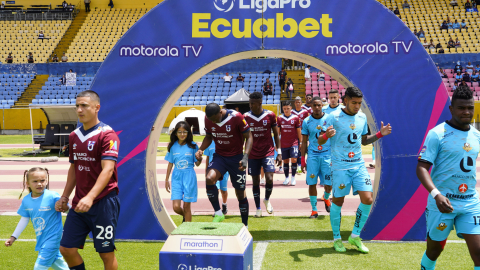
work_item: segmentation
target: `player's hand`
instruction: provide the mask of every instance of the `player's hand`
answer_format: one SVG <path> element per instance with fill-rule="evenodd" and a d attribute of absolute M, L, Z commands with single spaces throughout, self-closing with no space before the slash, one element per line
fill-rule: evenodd
<path fill-rule="evenodd" d="M 167 179 L 165 182 L 165 188 L 168 193 L 170 193 L 171 188 L 170 183 Z"/>
<path fill-rule="evenodd" d="M 75 209 L 75 212 L 84 213 L 84 212 L 88 212 L 93 204 L 93 198 L 92 200 L 89 196 L 85 196 L 79 201 Z"/>
<path fill-rule="evenodd" d="M 198 150 L 195 155 L 195 156 L 197 160 L 201 160 L 203 155 L 203 152 L 205 151 L 199 150 Z"/>
<path fill-rule="evenodd" d="M 239 170 L 241 171 L 245 171 L 248 163 L 248 155 L 246 154 L 245 153 L 241 161 L 239 161 Z"/>
<path fill-rule="evenodd" d="M 438 194 L 435 198 L 436 203 L 437 207 L 441 213 L 450 213 L 454 210 L 448 198 L 447 198 L 441 194 Z"/>
<path fill-rule="evenodd" d="M 5 241 L 5 246 L 7 247 L 12 246 L 16 239 L 14 238 L 16 237 L 11 236 L 10 238 Z"/>
<path fill-rule="evenodd" d="M 281 154 L 277 154 L 276 162 L 276 166 L 281 166 L 282 164 L 282 156 Z"/>
<path fill-rule="evenodd" d="M 381 124 L 381 128 L 380 131 L 383 136 L 386 136 L 392 133 L 392 128 L 390 124 L 388 123 L 385 127 L 383 122 L 382 120 Z"/>
<path fill-rule="evenodd" d="M 197 158 L 197 161 L 201 162 L 203 160 L 203 156 L 201 154 L 200 158 Z"/>
<path fill-rule="evenodd" d="M 301 166 L 301 169 L 303 173 L 306 173 L 307 167 L 305 166 Z"/>
<path fill-rule="evenodd" d="M 69 209 L 67 203 L 68 205 L 68 201 L 65 197 L 61 197 L 55 204 L 55 210 L 58 212 L 65 212 Z"/>
<path fill-rule="evenodd" d="M 332 127 L 334 126 L 332 125 L 328 127 L 325 133 L 327 138 L 331 138 L 336 134 L 336 130 Z"/>

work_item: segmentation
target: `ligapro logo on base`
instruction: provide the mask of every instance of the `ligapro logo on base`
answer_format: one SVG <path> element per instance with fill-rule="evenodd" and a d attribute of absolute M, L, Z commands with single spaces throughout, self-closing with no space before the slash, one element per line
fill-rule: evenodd
<path fill-rule="evenodd" d="M 188 266 L 184 264 L 179 264 L 177 270 L 223 270 L 220 268 L 215 268 L 211 266 L 203 267 L 199 267 L 195 265 L 190 265 Z"/>
<path fill-rule="evenodd" d="M 237 0 L 239 4 L 239 9 L 255 9 L 257 13 L 265 12 L 269 9 L 282 9 L 290 5 L 294 9 L 298 7 L 305 9 L 311 6 L 311 0 Z M 213 0 L 215 8 L 220 11 L 224 12 L 228 12 L 232 10 L 235 4 L 235 0 Z"/>

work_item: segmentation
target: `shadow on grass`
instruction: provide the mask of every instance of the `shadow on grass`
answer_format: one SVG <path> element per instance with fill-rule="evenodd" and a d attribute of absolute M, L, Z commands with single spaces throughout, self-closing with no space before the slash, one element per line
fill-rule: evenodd
<path fill-rule="evenodd" d="M 320 258 L 325 255 L 330 254 L 346 255 L 350 256 L 354 256 L 363 255 L 354 249 L 347 249 L 346 253 L 341 253 L 337 252 L 333 249 L 333 245 L 332 243 L 332 247 L 323 248 L 305 249 L 306 250 L 293 251 L 289 252 L 290 256 L 292 256 L 292 257 L 295 262 L 299 262 L 303 261 L 301 260 L 299 255 L 302 255 L 307 256 L 313 258 Z"/>
<path fill-rule="evenodd" d="M 252 236 L 254 241 L 283 240 L 302 240 L 306 239 L 311 240 L 309 239 L 316 240 L 333 240 L 333 235 L 332 231 L 282 231 L 278 230 L 264 231 L 259 230 L 259 231 L 252 230 L 250 232 Z M 341 231 L 341 235 L 342 239 L 348 239 L 348 237 L 351 233 L 351 231 Z"/>
<path fill-rule="evenodd" d="M 283 216 L 279 218 L 282 218 L 280 219 L 293 220 L 301 220 L 303 221 L 308 220 L 312 220 L 305 216 Z M 327 217 L 326 216 L 322 215 L 320 215 L 314 220 L 323 220 Z"/>

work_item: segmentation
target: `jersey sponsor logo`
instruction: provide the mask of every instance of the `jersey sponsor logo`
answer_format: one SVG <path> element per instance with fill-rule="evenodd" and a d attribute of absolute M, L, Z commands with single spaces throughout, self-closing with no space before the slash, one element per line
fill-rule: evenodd
<path fill-rule="evenodd" d="M 110 145 L 109 150 L 118 150 L 117 143 L 117 141 L 110 140 Z"/>
<path fill-rule="evenodd" d="M 92 151 L 94 147 L 95 143 L 95 141 L 88 141 L 88 147 L 87 147 L 89 151 Z"/>
<path fill-rule="evenodd" d="M 49 206 L 41 206 L 39 209 L 39 211 L 50 211 L 51 209 L 51 207 Z"/>
<path fill-rule="evenodd" d="M 348 155 L 349 158 L 351 158 L 355 157 L 355 153 L 353 152 L 349 152 Z"/>
<path fill-rule="evenodd" d="M 42 233 L 45 228 L 45 221 L 44 219 L 40 217 L 37 217 L 32 220 L 32 223 L 34 227 L 36 235 L 38 236 L 42 235 Z"/>
<path fill-rule="evenodd" d="M 436 228 L 441 231 L 444 231 L 447 227 L 447 225 L 445 223 L 441 222 Z"/>
<path fill-rule="evenodd" d="M 105 241 L 102 243 L 102 247 L 107 247 L 111 244 L 110 243 L 109 241 Z"/>
<path fill-rule="evenodd" d="M 250 126 L 253 127 L 254 125 L 254 123 L 250 123 Z"/>
<path fill-rule="evenodd" d="M 339 189 L 343 190 L 346 186 L 346 185 L 342 183 L 341 185 L 340 183 Z"/>
<path fill-rule="evenodd" d="M 77 144 L 75 142 L 73 145 L 73 149 L 76 150 L 76 148 Z"/>
<path fill-rule="evenodd" d="M 349 134 L 347 138 L 348 142 L 351 144 L 355 144 L 356 142 L 352 140 L 357 140 L 358 138 L 356 134 L 354 132 L 353 134 Z"/>
<path fill-rule="evenodd" d="M 229 132 L 231 131 L 231 125 L 226 125 L 226 131 Z M 243 121 L 245 121 L 244 119 Z M 246 124 L 246 123 L 245 122 L 245 124 Z"/>
<path fill-rule="evenodd" d="M 469 173 L 467 172 L 471 172 L 471 168 L 470 170 L 469 167 L 472 167 L 474 163 L 472 158 L 471 157 L 467 157 L 466 162 L 466 166 L 468 167 L 465 167 L 465 158 L 462 158 L 461 162 L 460 160 L 460 169 L 464 172 Z"/>
<path fill-rule="evenodd" d="M 444 196 L 447 198 L 451 199 L 455 199 L 464 200 L 473 198 L 475 194 L 463 195 L 461 195 L 448 193 Z"/>
<path fill-rule="evenodd" d="M 211 130 L 214 131 L 216 130 L 215 127 L 211 127 Z"/>
<path fill-rule="evenodd" d="M 188 161 L 184 160 L 180 160 L 182 161 L 179 161 L 176 165 L 178 169 L 186 169 L 188 166 Z"/>
<path fill-rule="evenodd" d="M 427 148 L 426 146 L 423 146 L 421 150 L 421 153 L 425 153 Z"/>
<path fill-rule="evenodd" d="M 464 183 L 462 184 L 458 187 L 458 189 L 460 193 L 464 193 L 468 190 L 468 186 Z"/>
<path fill-rule="evenodd" d="M 322 145 L 319 145 L 318 148 L 319 151 L 323 150 L 323 149 Z"/>
<path fill-rule="evenodd" d="M 84 171 L 82 170 L 89 171 L 90 171 L 90 168 L 85 166 L 79 165 L 78 168 L 79 171 Z"/>
<path fill-rule="evenodd" d="M 353 131 L 356 127 L 354 123 L 353 122 L 351 125 L 350 123 L 350 127 Z"/>

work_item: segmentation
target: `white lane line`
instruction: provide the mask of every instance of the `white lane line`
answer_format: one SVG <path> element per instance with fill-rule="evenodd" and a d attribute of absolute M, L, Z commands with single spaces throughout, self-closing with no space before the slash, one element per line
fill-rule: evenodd
<path fill-rule="evenodd" d="M 266 251 L 268 244 L 269 243 L 263 242 L 259 242 L 261 243 L 257 243 L 256 247 L 253 253 L 253 270 L 261 270 L 262 265 L 263 261 Z"/>

